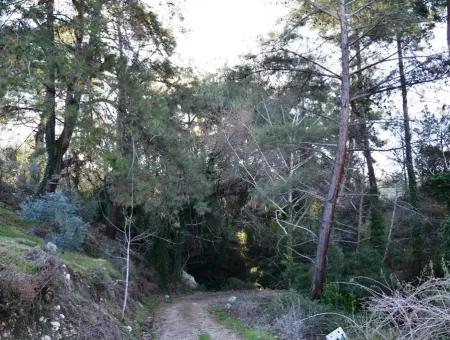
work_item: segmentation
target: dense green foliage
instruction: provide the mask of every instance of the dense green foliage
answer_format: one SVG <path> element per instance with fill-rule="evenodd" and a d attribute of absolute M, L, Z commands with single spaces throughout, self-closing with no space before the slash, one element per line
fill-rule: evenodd
<path fill-rule="evenodd" d="M 340 74 L 337 52 L 342 47 L 336 33 L 339 26 L 334 1 L 295 1 L 283 31 L 263 41 L 258 54 L 245 56 L 240 64 L 203 78 L 174 64 L 172 56 L 176 47 L 174 34 L 155 8 L 142 1 L 73 0 L 62 6 L 51 0 L 42 2 L 6 0 L 0 6 L 0 124 L 19 124 L 30 133 L 20 150 L 4 148 L 0 155 L 0 188 L 8 188 L 0 199 L 9 204 L 9 195 L 20 201 L 24 218 L 57 226 L 47 237 L 62 247 L 77 249 L 86 247 L 85 236 L 93 222 L 104 224 L 103 234 L 112 239 L 133 239 L 131 248 L 139 261 L 156 269 L 161 287 L 173 289 L 183 270 L 191 272 L 206 289 L 262 287 L 283 288 L 309 291 L 339 131 Z M 351 58 L 350 70 L 351 113 L 345 179 L 338 200 L 328 252 L 327 280 L 322 300 L 355 312 L 365 293 L 347 283 L 357 276 L 380 280 L 391 274 L 413 282 L 430 260 L 440 267 L 443 258 L 450 262 L 449 208 L 450 204 L 450 128 L 446 103 L 413 109 L 407 100 L 413 91 L 440 91 L 450 70 L 447 53 L 427 53 L 427 44 L 444 18 L 444 1 L 405 1 L 344 1 L 349 14 L 351 44 L 347 45 Z M 95 211 L 83 220 L 84 214 L 66 197 L 80 197 Z M 311 49 L 311 40 L 321 43 Z M 130 224 L 130 236 L 123 231 Z"/>

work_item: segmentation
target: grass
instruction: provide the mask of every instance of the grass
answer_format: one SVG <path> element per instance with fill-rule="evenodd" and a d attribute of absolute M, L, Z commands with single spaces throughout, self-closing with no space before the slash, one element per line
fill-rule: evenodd
<path fill-rule="evenodd" d="M 15 228 L 24 229 L 29 229 L 32 223 L 22 218 L 20 215 L 13 211 L 2 207 L 0 207 L 0 224 L 8 225 L 10 226 L 14 226 Z"/>
<path fill-rule="evenodd" d="M 0 266 L 6 267 L 10 267 L 20 272 L 30 273 L 34 273 L 37 271 L 37 267 L 33 261 L 25 259 L 24 254 L 42 242 L 42 240 L 35 236 L 29 234 L 31 224 L 23 219 L 16 213 L 10 210 L 0 207 Z"/>
<path fill-rule="evenodd" d="M 2 236 L 0 238 L 0 266 L 10 267 L 20 272 L 30 273 L 34 273 L 38 270 L 36 264 L 32 261 L 24 258 L 24 254 L 32 248 L 32 246 L 26 244 L 26 242 L 20 242 L 20 239 L 13 238 Z"/>
<path fill-rule="evenodd" d="M 72 251 L 64 251 L 60 256 L 74 271 L 82 275 L 89 275 L 93 272 L 98 272 L 99 270 L 107 274 L 112 278 L 119 278 L 120 276 L 119 272 L 115 269 L 114 269 L 112 265 L 108 260 L 100 258 L 93 258 L 83 254 Z"/>
<path fill-rule="evenodd" d="M 27 251 L 34 247 L 39 246 L 44 241 L 36 236 L 29 234 L 31 227 L 31 223 L 25 220 L 19 215 L 16 212 L 0 207 L 0 265 L 8 266 L 21 271 L 30 273 L 35 272 L 36 268 L 33 261 L 26 260 L 23 255 Z M 100 258 L 93 258 L 76 252 L 68 251 L 64 251 L 60 256 L 74 271 L 84 276 L 88 276 L 95 272 L 102 272 L 113 278 L 118 278 L 120 275 L 108 260 Z"/>
<path fill-rule="evenodd" d="M 162 300 L 160 296 L 152 297 L 145 298 L 142 304 L 135 312 L 132 319 L 134 323 L 133 332 L 135 336 L 131 339 L 141 339 L 141 332 L 145 322 L 148 317 L 152 315 L 154 311 L 161 301 Z"/>
<path fill-rule="evenodd" d="M 249 327 L 243 324 L 242 322 L 226 313 L 224 310 L 216 309 L 211 312 L 217 319 L 243 337 L 244 340 L 275 340 L 276 338 L 268 333 L 260 330 L 256 330 Z"/>
<path fill-rule="evenodd" d="M 18 239 L 20 242 L 35 245 L 39 244 L 43 240 L 29 233 L 31 228 L 31 223 L 25 220 L 20 216 L 16 213 L 10 210 L 0 207 L 0 238 Z"/>
<path fill-rule="evenodd" d="M 207 333 L 203 333 L 199 335 L 199 340 L 210 340 L 212 339 L 210 335 Z"/>

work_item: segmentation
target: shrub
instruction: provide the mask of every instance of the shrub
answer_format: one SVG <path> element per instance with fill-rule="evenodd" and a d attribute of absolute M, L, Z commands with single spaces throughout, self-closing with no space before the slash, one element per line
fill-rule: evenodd
<path fill-rule="evenodd" d="M 231 305 L 230 311 L 232 315 L 253 328 L 263 330 L 272 334 L 277 335 L 278 339 L 286 340 L 295 339 L 321 339 L 334 329 L 340 326 L 348 329 L 346 321 L 348 317 L 331 306 L 320 303 L 291 290 L 290 291 L 258 293 L 256 292 L 243 295 L 238 295 L 237 301 Z"/>
<path fill-rule="evenodd" d="M 249 282 L 246 282 L 238 278 L 234 277 L 230 277 L 227 281 L 226 287 L 227 289 L 236 290 L 244 290 L 253 289 L 255 288 L 253 284 Z"/>
<path fill-rule="evenodd" d="M 42 223 L 46 223 L 57 226 L 57 231 L 50 235 L 49 240 L 53 242 L 60 247 L 70 249 L 79 249 L 83 243 L 86 233 L 85 223 L 81 217 L 79 210 L 75 204 L 66 196 L 61 192 L 51 193 L 36 199 L 30 200 L 22 204 L 22 216 L 29 220 Z"/>
<path fill-rule="evenodd" d="M 372 291 L 374 295 L 366 302 L 366 312 L 364 318 L 356 319 L 352 331 L 357 338 L 362 336 L 367 339 L 425 339 L 450 339 L 450 315 L 449 311 L 450 297 L 450 278 L 435 278 L 431 277 L 422 281 L 416 285 L 405 283 L 400 283 L 397 288 L 381 292 Z"/>
<path fill-rule="evenodd" d="M 285 270 L 282 276 L 285 282 L 287 287 L 294 289 L 298 291 L 306 291 L 310 289 L 312 274 L 312 268 L 311 264 L 307 263 L 300 263 L 290 262 L 285 264 Z"/>

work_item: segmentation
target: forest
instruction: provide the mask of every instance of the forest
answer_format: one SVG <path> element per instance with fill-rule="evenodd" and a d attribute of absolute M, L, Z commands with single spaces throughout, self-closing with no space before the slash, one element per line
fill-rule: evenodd
<path fill-rule="evenodd" d="M 178 62 L 176 28 L 183 23 L 184 0 L 1 0 L 0 7 L 0 320 L 11 327 L 2 338 L 63 339 L 151 339 L 133 333 L 149 295 L 170 296 L 189 292 L 186 280 L 204 293 L 248 290 L 282 292 L 276 308 L 267 307 L 268 296 L 261 299 L 260 312 L 277 314 L 274 329 L 240 320 L 251 327 L 285 339 L 320 339 L 341 325 L 352 339 L 450 339 L 450 95 L 448 84 L 450 72 L 450 0 L 279 0 L 287 10 L 276 31 L 261 37 L 257 48 L 241 56 L 239 62 L 206 74 Z M 78 315 L 78 324 L 84 324 L 90 299 L 100 306 L 109 300 L 101 332 L 62 329 L 68 314 Z M 226 311 L 216 311 L 216 318 L 237 318 L 245 298 L 237 293 Z M 67 309 L 61 318 L 40 327 L 39 314 L 61 304 Z M 37 333 L 22 335 L 19 323 L 31 319 Z M 322 321 L 303 322 L 320 313 Z M 118 332 L 107 324 L 116 317 Z M 65 275 L 72 278 L 73 284 L 63 283 Z M 191 339 L 210 339 L 206 333 Z M 69 299 L 68 286 L 75 290 Z M 210 338 L 233 339 L 224 335 Z"/>

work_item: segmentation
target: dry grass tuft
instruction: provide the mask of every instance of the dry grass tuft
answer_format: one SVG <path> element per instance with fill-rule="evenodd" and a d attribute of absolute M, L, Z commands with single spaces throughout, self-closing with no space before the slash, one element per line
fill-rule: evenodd
<path fill-rule="evenodd" d="M 368 339 L 419 339 L 423 340 L 432 339 L 450 339 L 450 278 L 429 278 L 416 285 L 402 283 L 396 288 L 386 292 L 374 294 L 366 303 L 367 314 L 363 320 L 358 320 L 355 324 L 354 332 Z"/>

